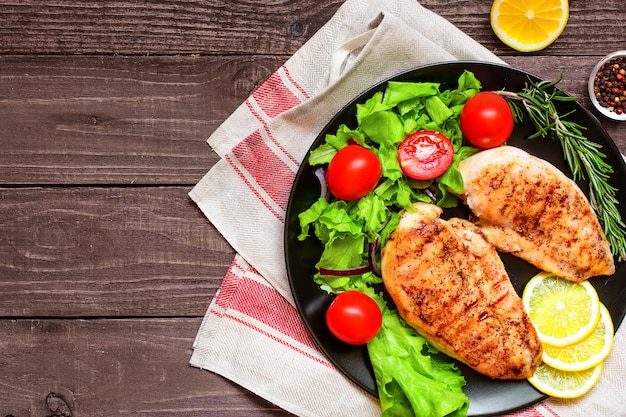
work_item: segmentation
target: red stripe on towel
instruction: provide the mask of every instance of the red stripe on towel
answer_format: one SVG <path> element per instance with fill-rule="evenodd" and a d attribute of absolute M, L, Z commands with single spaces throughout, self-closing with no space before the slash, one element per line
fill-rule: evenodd
<path fill-rule="evenodd" d="M 251 95 L 262 110 L 269 118 L 273 118 L 285 111 L 301 103 L 299 98 L 284 84 L 282 79 L 276 71 Z"/>
<path fill-rule="evenodd" d="M 256 185 L 251 182 L 248 177 L 239 167 L 228 154 L 227 156 L 226 154 L 225 159 L 231 166 L 242 180 L 257 197 L 262 204 L 280 221 L 284 223 L 285 220 L 283 215 L 275 210 L 271 204 L 267 200 L 259 191 Z"/>
<path fill-rule="evenodd" d="M 311 354 L 297 347 L 285 340 L 277 337 L 268 332 L 265 331 L 256 326 L 251 323 L 234 316 L 226 314 L 225 317 L 238 322 L 243 325 L 259 333 L 263 334 L 269 338 L 285 346 L 306 357 L 330 368 L 334 369 L 334 366 L 329 362 L 321 358 Z"/>
<path fill-rule="evenodd" d="M 295 178 L 295 174 L 289 166 L 277 156 L 263 140 L 259 131 L 255 131 L 233 148 L 233 155 L 241 165 L 246 172 L 239 173 L 249 186 L 259 197 L 267 207 L 267 203 L 261 195 L 257 192 L 256 187 L 245 174 L 248 174 L 254 181 L 269 197 L 277 206 L 286 211 L 291 187 Z M 230 164 L 236 169 L 232 162 L 234 162 L 229 160 Z M 280 220 L 284 221 L 281 215 Z"/>
<path fill-rule="evenodd" d="M 507 415 L 502 417 L 543 417 L 543 416 L 539 411 L 532 407 L 529 407 L 511 414 L 507 414 Z"/>
<path fill-rule="evenodd" d="M 306 99 L 310 98 L 310 97 L 306 91 L 293 79 L 286 66 L 284 65 L 283 64 L 282 68 L 287 78 L 292 84 Z"/>
<path fill-rule="evenodd" d="M 221 308 L 234 310 L 265 324 L 276 331 L 309 347 L 316 349 L 318 348 L 309 334 L 296 309 L 272 287 L 263 284 L 245 275 L 252 274 L 259 275 L 254 269 L 250 268 L 245 270 L 234 260 L 226 274 L 215 301 Z"/>

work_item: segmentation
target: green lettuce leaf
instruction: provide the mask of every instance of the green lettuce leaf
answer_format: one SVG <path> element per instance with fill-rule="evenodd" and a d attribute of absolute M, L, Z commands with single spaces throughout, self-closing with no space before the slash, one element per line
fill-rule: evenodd
<path fill-rule="evenodd" d="M 458 91 L 471 90 L 481 90 L 482 88 L 481 82 L 475 77 L 475 74 L 470 71 L 466 70 L 461 74 L 458 80 Z"/>
<path fill-rule="evenodd" d="M 389 81 L 384 94 L 383 103 L 389 106 L 390 108 L 412 99 L 433 96 L 439 93 L 440 83 L 424 82 L 419 83 L 413 82 L 405 82 Z"/>
<path fill-rule="evenodd" d="M 458 199 L 457 194 L 461 193 L 464 188 L 464 184 L 462 176 L 458 168 L 460 162 L 463 160 L 479 151 L 479 149 L 471 146 L 463 146 L 455 153 L 452 165 L 439 179 L 438 184 L 439 193 L 438 205 L 443 208 L 455 207 L 458 203 Z"/>
<path fill-rule="evenodd" d="M 356 116 L 359 126 L 365 118 L 377 112 L 389 110 L 392 106 L 387 105 L 382 103 L 383 97 L 383 92 L 377 92 L 369 99 L 365 103 L 361 104 L 357 104 L 356 108 L 357 110 Z"/>
<path fill-rule="evenodd" d="M 469 398 L 462 391 L 465 381 L 452 360 L 432 347 L 400 318 L 396 310 L 389 309 L 384 299 L 375 293 L 374 286 L 382 284 L 382 278 L 372 271 L 352 276 L 321 275 L 318 268 L 341 270 L 368 265 L 368 247 L 378 240 L 382 247 L 401 220 L 400 210 L 414 210 L 413 204 L 418 201 L 432 203 L 432 194 L 437 205 L 446 208 L 456 206 L 460 199 L 455 195 L 463 190 L 463 179 L 458 167 L 460 162 L 475 153 L 477 149 L 464 144 L 458 119 L 464 103 L 481 89 L 481 84 L 471 72 L 466 71 L 458 77 L 458 88 L 442 91 L 438 83 L 389 82 L 384 92 L 378 92 L 365 102 L 356 106 L 356 128 L 342 123 L 333 134 L 327 134 L 323 144 L 311 151 L 308 162 L 312 165 L 328 164 L 337 151 L 351 142 L 355 142 L 375 152 L 382 164 L 382 177 L 376 188 L 366 196 L 356 201 L 331 200 L 319 199 L 299 215 L 301 231 L 299 240 L 307 239 L 313 232 L 324 248 L 317 266 L 318 270 L 313 279 L 323 290 L 333 293 L 354 289 L 364 292 L 376 299 L 383 312 L 383 327 L 377 337 L 367 345 L 378 386 L 383 417 L 446 416 L 466 416 Z M 455 155 L 451 167 L 441 176 L 429 181 L 414 181 L 404 176 L 397 159 L 397 145 L 408 135 L 420 129 L 436 130 L 447 136 L 453 143 Z"/>
<path fill-rule="evenodd" d="M 326 142 L 311 151 L 309 157 L 309 165 L 314 166 L 328 164 L 332 159 L 338 150 L 330 143 Z"/>
<path fill-rule="evenodd" d="M 370 140 L 377 144 L 383 144 L 390 146 L 400 143 L 405 137 L 404 126 L 398 114 L 392 111 L 379 111 L 366 117 L 361 121 L 360 128 Z"/>
<path fill-rule="evenodd" d="M 367 346 L 377 383 L 382 412 L 381 417 L 466 416 L 470 401 L 462 389 L 466 382 L 456 366 L 449 358 L 430 346 L 426 340 L 404 322 L 395 310 L 389 310 L 381 296 L 375 296 L 383 313 L 383 327 L 376 337 Z"/>
<path fill-rule="evenodd" d="M 445 121 L 450 118 L 453 114 L 452 110 L 449 109 L 447 105 L 443 102 L 439 96 L 433 96 L 426 99 L 425 103 L 425 107 L 426 111 L 430 117 L 438 126 L 442 126 Z"/>

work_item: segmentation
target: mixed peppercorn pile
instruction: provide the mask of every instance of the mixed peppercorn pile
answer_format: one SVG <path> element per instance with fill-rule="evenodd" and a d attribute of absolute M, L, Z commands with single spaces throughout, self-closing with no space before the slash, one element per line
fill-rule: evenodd
<path fill-rule="evenodd" d="M 600 105 L 601 106 L 613 111 L 617 114 L 622 114 L 626 112 L 626 58 L 621 57 L 617 57 L 610 60 L 600 67 L 595 77 L 594 84 L 594 93 Z"/>

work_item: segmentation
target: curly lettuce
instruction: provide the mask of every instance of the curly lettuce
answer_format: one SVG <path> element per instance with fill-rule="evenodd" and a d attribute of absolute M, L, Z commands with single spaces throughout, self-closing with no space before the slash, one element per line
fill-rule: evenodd
<path fill-rule="evenodd" d="M 470 401 L 462 389 L 466 381 L 451 359 L 434 348 L 399 316 L 373 288 L 382 282 L 382 278 L 372 271 L 349 276 L 323 275 L 320 270 L 346 270 L 361 267 L 371 261 L 371 245 L 383 247 L 400 220 L 399 210 L 412 210 L 415 201 L 435 203 L 444 208 L 454 207 L 459 203 L 456 194 L 463 190 L 463 180 L 458 166 L 461 161 L 477 152 L 476 148 L 464 145 L 458 117 L 465 102 L 481 90 L 481 84 L 471 72 L 466 71 L 459 77 L 457 89 L 440 91 L 440 84 L 425 82 L 389 82 L 384 92 L 377 92 L 369 100 L 356 106 L 356 128 L 341 124 L 334 134 L 326 134 L 324 142 L 309 154 L 309 165 L 315 166 L 328 164 L 338 150 L 354 141 L 377 154 L 382 166 L 382 178 L 376 188 L 366 196 L 356 201 L 320 198 L 299 215 L 301 233 L 298 238 L 303 241 L 313 233 L 324 247 L 314 279 L 321 288 L 330 293 L 354 290 L 365 292 L 377 301 L 383 313 L 383 326 L 377 337 L 368 344 L 368 351 L 376 378 L 383 417 L 444 416 L 466 416 Z M 455 156 L 452 165 L 442 176 L 429 181 L 415 181 L 405 177 L 398 162 L 397 147 L 406 136 L 420 129 L 436 130 L 447 136 L 453 143 Z"/>

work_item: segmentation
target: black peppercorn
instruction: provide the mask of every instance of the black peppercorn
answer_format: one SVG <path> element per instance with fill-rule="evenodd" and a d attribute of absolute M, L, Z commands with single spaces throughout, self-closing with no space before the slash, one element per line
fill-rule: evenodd
<path fill-rule="evenodd" d="M 600 105 L 605 108 L 618 114 L 623 114 L 626 110 L 626 60 L 620 57 L 610 60 L 601 66 L 594 78 L 594 93 Z"/>

